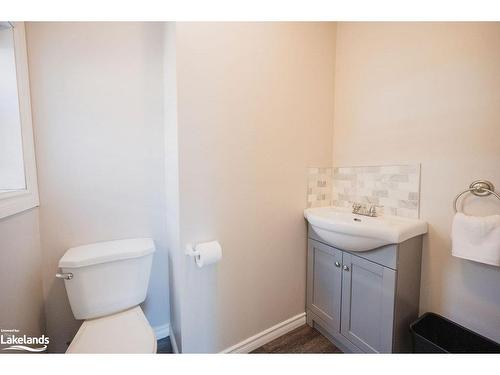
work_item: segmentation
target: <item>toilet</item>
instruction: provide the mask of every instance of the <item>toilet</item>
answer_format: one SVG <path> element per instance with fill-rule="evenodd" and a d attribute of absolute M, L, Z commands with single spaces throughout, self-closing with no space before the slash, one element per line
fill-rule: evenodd
<path fill-rule="evenodd" d="M 139 238 L 104 242 L 70 248 L 59 261 L 59 266 L 62 271 L 55 276 L 63 279 L 73 314 L 75 319 L 84 321 L 65 353 L 156 353 L 156 337 L 139 304 L 145 301 L 155 246 L 153 240 L 148 238 Z"/>

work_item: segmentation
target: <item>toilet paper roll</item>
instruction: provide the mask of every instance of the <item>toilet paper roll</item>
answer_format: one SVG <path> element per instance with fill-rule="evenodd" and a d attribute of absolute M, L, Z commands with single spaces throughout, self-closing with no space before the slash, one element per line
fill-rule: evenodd
<path fill-rule="evenodd" d="M 195 246 L 195 253 L 196 251 L 195 261 L 198 267 L 201 268 L 215 263 L 219 261 L 222 257 L 222 249 L 218 241 L 210 241 L 212 242 L 201 243 Z"/>

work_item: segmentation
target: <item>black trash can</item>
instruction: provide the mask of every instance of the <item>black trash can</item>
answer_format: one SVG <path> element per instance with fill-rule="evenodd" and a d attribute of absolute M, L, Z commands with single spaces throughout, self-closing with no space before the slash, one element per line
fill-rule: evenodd
<path fill-rule="evenodd" d="M 418 320 L 411 324 L 410 328 L 412 335 L 414 353 L 500 353 L 500 344 L 478 334 L 446 318 L 434 313 L 427 312 L 421 316 Z"/>

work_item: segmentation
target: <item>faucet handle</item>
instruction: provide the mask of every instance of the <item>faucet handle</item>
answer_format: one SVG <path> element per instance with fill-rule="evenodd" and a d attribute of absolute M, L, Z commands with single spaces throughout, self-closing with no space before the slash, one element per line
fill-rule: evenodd
<path fill-rule="evenodd" d="M 353 202 L 352 205 L 352 209 L 353 211 L 351 212 L 355 213 L 359 212 L 359 211 L 361 208 L 361 204 L 357 202 Z"/>
<path fill-rule="evenodd" d="M 368 211 L 369 215 L 373 217 L 377 216 L 377 209 L 379 208 L 383 208 L 383 206 L 378 205 L 374 204 L 370 204 L 369 210 Z"/>
<path fill-rule="evenodd" d="M 376 216 L 376 206 L 374 204 L 370 204 L 367 210 L 367 212 L 368 216 L 372 216 L 372 217 Z"/>

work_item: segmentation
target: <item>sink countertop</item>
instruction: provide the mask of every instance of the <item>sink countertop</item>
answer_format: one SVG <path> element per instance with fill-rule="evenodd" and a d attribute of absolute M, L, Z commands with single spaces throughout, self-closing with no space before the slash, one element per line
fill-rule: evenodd
<path fill-rule="evenodd" d="M 319 236 L 332 245 L 346 250 L 355 251 L 365 251 L 389 244 L 397 244 L 419 235 L 427 233 L 427 223 L 421 220 L 388 215 L 383 215 L 375 217 L 371 217 L 352 213 L 349 209 L 333 207 L 320 207 L 318 208 L 309 208 L 304 211 L 304 216 Z"/>

